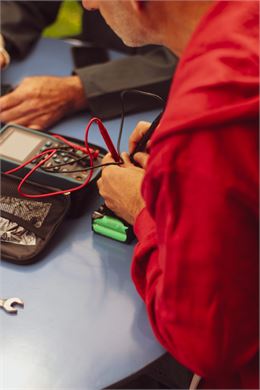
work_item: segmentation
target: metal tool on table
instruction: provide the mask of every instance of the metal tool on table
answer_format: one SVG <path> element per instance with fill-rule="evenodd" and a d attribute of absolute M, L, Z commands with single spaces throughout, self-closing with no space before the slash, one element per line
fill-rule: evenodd
<path fill-rule="evenodd" d="M 0 308 L 3 308 L 7 313 L 12 314 L 17 314 L 17 309 L 15 306 L 17 305 L 23 307 L 24 307 L 24 303 L 21 299 L 16 297 L 11 297 L 13 298 L 1 299 L 0 297 Z"/>

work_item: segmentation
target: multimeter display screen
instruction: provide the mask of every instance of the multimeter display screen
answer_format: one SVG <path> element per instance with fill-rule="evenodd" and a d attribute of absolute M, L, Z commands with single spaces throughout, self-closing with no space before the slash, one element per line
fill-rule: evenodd
<path fill-rule="evenodd" d="M 3 142 L 0 146 L 1 155 L 10 159 L 14 159 L 17 161 L 23 162 L 33 149 L 42 142 L 42 138 L 35 135 L 31 133 L 27 134 L 24 132 L 18 130 L 14 130 Z"/>

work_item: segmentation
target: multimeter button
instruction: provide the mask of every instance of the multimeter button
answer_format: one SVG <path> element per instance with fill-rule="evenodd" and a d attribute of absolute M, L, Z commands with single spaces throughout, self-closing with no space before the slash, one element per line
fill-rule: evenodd
<path fill-rule="evenodd" d="M 59 155 L 55 153 L 53 156 L 53 159 L 56 159 L 58 156 Z"/>
<path fill-rule="evenodd" d="M 69 148 L 68 151 L 69 153 L 73 153 L 74 151 L 74 149 L 73 148 Z"/>
<path fill-rule="evenodd" d="M 61 160 L 59 158 L 55 158 L 55 162 L 59 164 L 60 162 L 61 164 Z"/>
<path fill-rule="evenodd" d="M 69 158 L 68 157 L 64 157 L 63 160 L 65 163 L 69 161 Z"/>
<path fill-rule="evenodd" d="M 57 166 L 53 168 L 55 172 L 56 171 L 59 171 L 59 166 L 58 168 Z"/>
<path fill-rule="evenodd" d="M 60 154 L 62 157 L 67 156 L 67 153 L 65 152 L 61 152 Z"/>
<path fill-rule="evenodd" d="M 64 172 L 68 172 L 68 169 L 64 168 L 62 168 L 61 171 Z"/>
<path fill-rule="evenodd" d="M 81 156 L 83 155 L 83 152 L 80 150 L 76 150 L 76 155 Z"/>
<path fill-rule="evenodd" d="M 40 151 L 45 151 L 47 148 L 44 146 L 40 148 Z"/>
<path fill-rule="evenodd" d="M 85 167 L 89 164 L 84 160 L 80 161 L 79 160 L 79 164 L 83 167 Z"/>
<path fill-rule="evenodd" d="M 45 146 L 49 147 L 50 145 L 51 147 L 52 143 L 51 141 L 47 141 L 45 144 Z"/>
<path fill-rule="evenodd" d="M 76 176 L 76 180 L 81 181 L 82 181 L 83 177 L 81 175 L 77 175 L 79 176 Z"/>
<path fill-rule="evenodd" d="M 52 166 L 52 162 L 47 162 L 45 166 L 47 167 L 51 167 Z"/>
<path fill-rule="evenodd" d="M 35 159 L 30 162 L 34 164 L 38 161 L 36 159 Z"/>

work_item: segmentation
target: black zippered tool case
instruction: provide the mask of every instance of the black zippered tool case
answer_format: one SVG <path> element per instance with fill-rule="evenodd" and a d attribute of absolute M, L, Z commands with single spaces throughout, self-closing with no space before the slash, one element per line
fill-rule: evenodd
<path fill-rule="evenodd" d="M 4 131 L 27 131 L 35 136 L 35 142 L 30 144 L 36 146 L 32 152 L 36 155 L 39 150 L 44 148 L 41 141 L 37 142 L 38 137 L 44 136 L 46 143 L 57 141 L 51 133 L 43 133 L 12 124 L 4 126 L 0 133 L 1 167 L 1 186 L 0 223 L 1 259 L 18 264 L 27 264 L 35 262 L 42 258 L 50 240 L 66 217 L 75 218 L 80 217 L 86 210 L 92 198 L 98 194 L 96 183 L 101 173 L 101 168 L 96 168 L 93 172 L 92 178 L 86 187 L 74 192 L 42 198 L 27 198 L 19 194 L 17 188 L 22 178 L 27 173 L 25 169 L 7 175 L 3 173 L 14 166 L 6 156 L 13 146 L 13 142 L 17 142 L 17 133 L 13 135 L 13 139 L 8 143 L 3 143 Z M 65 180 L 57 172 L 52 173 L 36 172 L 24 184 L 22 188 L 24 193 L 34 194 L 34 195 L 53 192 L 66 189 L 80 184 L 85 181 L 85 177 L 77 177 L 73 174 L 65 173 L 69 180 Z M 94 165 L 99 165 L 107 151 L 103 148 L 93 144 L 88 145 L 93 149 L 99 149 L 99 154 Z M 69 141 L 84 147 L 84 142 L 71 137 L 65 137 Z M 66 152 L 62 155 L 58 154 L 52 162 L 56 166 L 61 158 L 66 158 Z M 78 165 L 81 170 L 89 163 L 85 159 L 82 165 L 72 163 L 72 172 Z M 16 153 L 17 166 L 24 156 Z M 67 168 L 70 165 L 62 165 Z"/>

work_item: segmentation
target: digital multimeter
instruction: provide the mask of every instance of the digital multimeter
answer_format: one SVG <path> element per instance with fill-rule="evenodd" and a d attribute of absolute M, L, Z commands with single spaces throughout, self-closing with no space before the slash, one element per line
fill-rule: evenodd
<path fill-rule="evenodd" d="M 89 171 L 83 169 L 90 166 L 89 156 L 82 151 L 72 147 L 51 135 L 38 131 L 13 124 L 7 124 L 0 132 L 0 156 L 2 173 L 21 165 L 35 156 L 46 150 L 55 148 L 57 151 L 53 156 L 31 175 L 30 179 L 38 183 L 47 185 L 64 190 L 83 184 L 89 175 Z M 17 171 L 15 174 L 23 178 L 45 155 L 34 160 L 26 166 Z M 99 153 L 93 160 L 93 166 L 101 164 L 103 153 Z M 91 181 L 96 179 L 99 173 L 100 169 L 94 169 Z"/>

